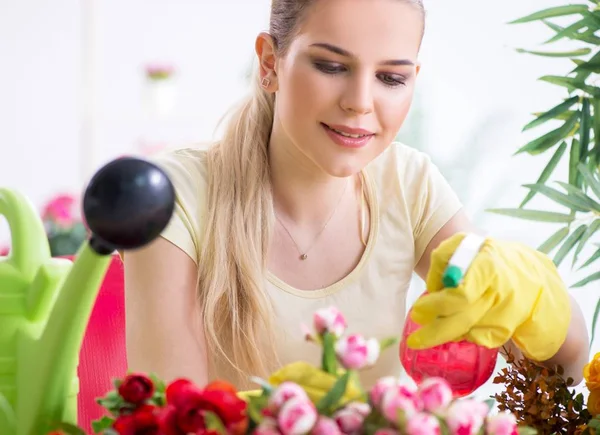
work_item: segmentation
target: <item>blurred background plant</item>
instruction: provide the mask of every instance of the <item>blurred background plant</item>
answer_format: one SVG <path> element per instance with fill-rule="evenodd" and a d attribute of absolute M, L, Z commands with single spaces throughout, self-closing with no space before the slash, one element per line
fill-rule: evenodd
<path fill-rule="evenodd" d="M 43 207 L 41 216 L 47 235 L 52 256 L 74 255 L 87 237 L 87 230 L 79 212 L 79 201 L 75 196 L 67 194 L 59 194 L 53 198 Z"/>
<path fill-rule="evenodd" d="M 487 211 L 537 222 L 553 223 L 560 226 L 537 249 L 551 255 L 557 267 L 570 257 L 572 270 L 583 271 L 583 275 L 570 288 L 579 288 L 600 280 L 597 261 L 600 257 L 600 246 L 598 238 L 600 222 L 600 88 L 597 83 L 600 66 L 600 37 L 595 35 L 600 28 L 600 1 L 588 0 L 588 4 L 570 4 L 544 9 L 515 20 L 509 24 L 535 23 L 547 26 L 553 34 L 543 44 L 564 44 L 566 48 L 551 50 L 533 50 L 518 48 L 518 52 L 532 55 L 566 59 L 570 62 L 567 72 L 561 75 L 543 75 L 539 81 L 565 89 L 564 98 L 554 106 L 534 115 L 534 119 L 523 128 L 523 133 L 540 132 L 517 150 L 515 155 L 524 153 L 547 159 L 547 163 L 539 176 L 524 186 L 528 191 L 517 208 L 495 208 Z M 552 211 L 526 207 L 538 195 L 543 196 L 561 209 Z M 593 342 L 596 323 L 600 309 L 600 301 L 597 301 L 591 328 L 591 341 Z M 565 167 L 562 181 L 557 167 Z"/>

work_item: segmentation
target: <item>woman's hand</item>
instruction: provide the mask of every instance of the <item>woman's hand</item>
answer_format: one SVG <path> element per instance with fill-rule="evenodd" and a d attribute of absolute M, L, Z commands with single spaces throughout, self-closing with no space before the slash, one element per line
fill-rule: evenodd
<path fill-rule="evenodd" d="M 545 361 L 556 355 L 566 339 L 571 321 L 570 297 L 554 263 L 545 255 L 520 243 L 506 242 L 488 238 L 475 258 L 463 280 L 457 288 L 443 288 L 442 276 L 450 258 L 464 237 L 464 233 L 457 233 L 444 240 L 432 252 L 429 271 L 426 280 L 428 294 L 416 301 L 412 310 L 412 319 L 423 326 L 408 338 L 408 346 L 415 348 L 427 348 L 451 341 L 465 339 L 490 348 L 502 346 L 511 340 L 529 358 L 536 361 Z"/>

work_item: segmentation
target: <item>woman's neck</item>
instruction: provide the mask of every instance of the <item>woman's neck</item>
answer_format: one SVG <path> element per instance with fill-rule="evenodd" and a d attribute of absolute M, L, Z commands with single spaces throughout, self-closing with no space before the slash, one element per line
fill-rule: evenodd
<path fill-rule="evenodd" d="M 279 218 L 299 228 L 303 228 L 307 230 L 321 228 L 337 209 L 344 208 L 350 203 L 349 199 L 354 197 L 356 177 L 341 178 L 328 175 L 298 149 L 294 144 L 290 143 L 275 129 L 273 133 L 269 147 L 269 160 L 275 212 Z"/>

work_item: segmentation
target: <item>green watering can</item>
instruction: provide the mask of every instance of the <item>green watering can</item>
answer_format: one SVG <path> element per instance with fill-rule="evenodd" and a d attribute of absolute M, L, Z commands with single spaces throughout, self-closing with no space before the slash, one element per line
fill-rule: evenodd
<path fill-rule="evenodd" d="M 45 435 L 59 422 L 77 425 L 77 369 L 79 354 L 90 315 L 113 252 L 117 250 L 139 248 L 157 238 L 170 221 L 174 209 L 175 191 L 166 173 L 154 164 L 141 159 L 127 157 L 117 159 L 104 166 L 92 177 L 83 197 L 83 214 L 91 235 L 79 250 L 74 261 L 51 257 L 47 237 L 39 214 L 28 199 L 14 190 L 0 188 L 0 212 L 7 220 L 11 231 L 12 247 L 8 257 L 0 257 L 0 435 Z"/>

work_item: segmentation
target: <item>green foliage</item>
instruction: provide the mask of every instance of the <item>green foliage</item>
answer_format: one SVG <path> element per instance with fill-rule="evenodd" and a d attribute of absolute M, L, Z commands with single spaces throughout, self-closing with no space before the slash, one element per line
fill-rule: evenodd
<path fill-rule="evenodd" d="M 538 249 L 552 256 L 558 266 L 571 254 L 571 266 L 579 270 L 586 269 L 586 277 L 571 286 L 580 287 L 600 280 L 598 269 L 600 254 L 600 245 L 598 235 L 600 228 L 600 86 L 598 81 L 600 70 L 600 37 L 595 36 L 600 28 L 600 2 L 590 0 L 578 3 L 549 8 L 535 12 L 511 22 L 510 24 L 543 23 L 554 33 L 543 45 L 550 45 L 559 41 L 575 45 L 571 50 L 534 50 L 518 49 L 517 52 L 540 56 L 570 59 L 574 65 L 565 75 L 545 75 L 538 80 L 565 89 L 565 98 L 543 112 L 534 114 L 534 119 L 524 127 L 523 131 L 541 131 L 537 137 L 520 147 L 515 154 L 525 153 L 548 158 L 545 168 L 535 181 L 524 186 L 528 191 L 518 208 L 510 209 L 493 209 L 492 212 L 529 220 L 554 223 L 560 226 Z M 542 195 L 554 202 L 560 210 L 544 211 L 524 208 L 537 195 Z M 568 174 L 565 180 L 557 180 L 552 177 L 558 164 L 568 158 Z M 592 247 L 592 252 L 583 256 L 586 247 Z M 595 329 L 597 314 L 591 329 Z M 565 21 L 572 23 L 564 26 Z"/>

